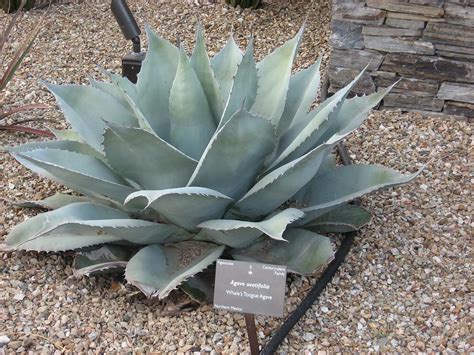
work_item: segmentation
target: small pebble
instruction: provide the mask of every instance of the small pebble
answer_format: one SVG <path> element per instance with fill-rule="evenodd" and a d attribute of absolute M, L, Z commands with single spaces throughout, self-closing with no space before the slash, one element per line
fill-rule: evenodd
<path fill-rule="evenodd" d="M 0 347 L 2 347 L 6 345 L 10 342 L 10 338 L 8 336 L 4 335 L 0 335 Z"/>
<path fill-rule="evenodd" d="M 22 345 L 22 341 L 17 340 L 15 341 L 11 341 L 8 343 L 8 347 L 13 350 L 15 351 L 19 349 Z"/>

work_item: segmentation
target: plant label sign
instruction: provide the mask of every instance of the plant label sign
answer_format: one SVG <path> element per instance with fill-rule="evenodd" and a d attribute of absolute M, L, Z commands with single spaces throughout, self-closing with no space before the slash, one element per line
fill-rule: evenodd
<path fill-rule="evenodd" d="M 274 265 L 251 262 L 243 262 L 241 261 L 217 259 L 214 299 L 214 308 L 228 311 L 282 317 L 284 305 L 286 280 L 286 266 Z"/>

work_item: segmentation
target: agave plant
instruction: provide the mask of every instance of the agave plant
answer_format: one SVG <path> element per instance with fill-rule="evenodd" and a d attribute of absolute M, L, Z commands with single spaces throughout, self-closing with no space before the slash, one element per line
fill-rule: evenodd
<path fill-rule="evenodd" d="M 184 49 L 176 47 L 147 28 L 149 49 L 136 85 L 115 74 L 104 72 L 110 79 L 106 82 L 92 81 L 88 86 L 47 84 L 73 129 L 55 132 L 57 140 L 22 145 L 8 149 L 20 163 L 41 175 L 66 185 L 85 196 L 57 194 L 35 204 L 52 210 L 29 219 L 19 225 L 7 236 L 5 248 L 54 252 L 77 249 L 74 267 L 78 275 L 125 271 L 126 280 L 140 289 L 146 296 L 164 298 L 178 286 L 195 298 L 202 299 L 210 292 L 202 272 L 220 257 L 286 265 L 291 272 L 309 276 L 333 258 L 334 248 L 331 239 L 316 232 L 344 232 L 358 229 L 370 219 L 370 213 L 361 207 L 350 205 L 350 201 L 372 191 L 408 182 L 415 174 L 401 174 L 386 167 L 371 165 L 336 166 L 332 148 L 359 126 L 389 89 L 368 96 L 345 98 L 362 75 L 312 110 L 320 82 L 320 59 L 311 66 L 292 75 L 292 67 L 304 29 L 257 64 L 254 60 L 252 38 L 243 54 L 231 37 L 220 52 L 211 59 L 207 55 L 202 30 L 198 28 L 195 47 L 189 59 Z"/>

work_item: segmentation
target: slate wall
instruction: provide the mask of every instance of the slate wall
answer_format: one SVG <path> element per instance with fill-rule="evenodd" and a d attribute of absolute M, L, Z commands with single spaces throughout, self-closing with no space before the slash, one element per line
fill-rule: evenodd
<path fill-rule="evenodd" d="M 331 44 L 333 49 L 329 67 L 330 91 L 334 91 L 346 84 L 363 68 L 369 63 L 368 71 L 354 90 L 357 93 L 369 93 L 388 86 L 397 80 L 402 79 L 383 101 L 382 107 L 391 108 L 399 108 L 405 111 L 418 111 L 432 115 L 452 115 L 474 120 L 474 0 L 333 0 L 333 8 Z"/>

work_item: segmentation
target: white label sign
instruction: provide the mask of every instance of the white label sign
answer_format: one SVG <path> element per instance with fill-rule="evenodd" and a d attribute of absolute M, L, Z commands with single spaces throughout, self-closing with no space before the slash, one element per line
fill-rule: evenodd
<path fill-rule="evenodd" d="M 229 260 L 217 259 L 214 299 L 214 308 L 235 312 L 247 313 L 282 317 L 284 305 L 286 280 L 286 266 Z"/>

